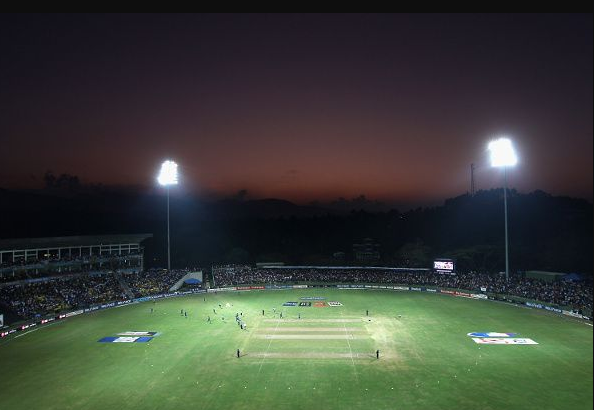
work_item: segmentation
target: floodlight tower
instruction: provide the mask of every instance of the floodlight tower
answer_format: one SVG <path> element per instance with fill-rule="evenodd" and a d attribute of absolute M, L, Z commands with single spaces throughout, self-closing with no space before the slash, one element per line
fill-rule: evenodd
<path fill-rule="evenodd" d="M 170 209 L 169 202 L 169 187 L 172 185 L 177 185 L 178 181 L 178 172 L 177 170 L 178 166 L 175 162 L 170 160 L 167 160 L 162 163 L 159 175 L 158 174 L 157 180 L 160 185 L 166 187 L 167 195 L 167 269 L 170 270 L 170 233 L 169 210 Z"/>
<path fill-rule="evenodd" d="M 505 263 L 506 281 L 509 281 L 509 263 L 508 240 L 507 194 L 507 168 L 516 165 L 518 161 L 517 157 L 510 139 L 506 138 L 500 138 L 490 142 L 488 148 L 490 152 L 491 164 L 494 167 L 503 168 L 504 172 L 504 204 L 505 226 Z"/>

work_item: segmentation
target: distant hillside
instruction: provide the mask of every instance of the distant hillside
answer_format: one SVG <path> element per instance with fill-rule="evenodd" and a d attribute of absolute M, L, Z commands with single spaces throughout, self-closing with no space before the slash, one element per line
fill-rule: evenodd
<path fill-rule="evenodd" d="M 401 212 L 397 210 L 372 213 L 362 211 L 336 212 L 320 206 L 301 206 L 279 199 L 205 201 L 193 196 L 171 196 L 172 257 L 175 265 L 202 265 L 220 262 L 251 262 L 271 260 L 293 263 L 353 263 L 352 245 L 365 237 L 373 238 L 380 246 L 381 260 L 374 263 L 407 266 L 429 266 L 433 257 L 451 257 L 456 259 L 460 268 L 466 270 L 500 271 L 504 267 L 503 190 L 479 191 L 474 197 L 465 195 L 445 200 L 444 205 Z M 166 212 L 165 198 L 162 194 L 100 188 L 75 192 L 51 191 L 33 191 L 25 192 L 0 190 L 0 237 L 7 238 L 145 232 L 154 233 L 154 238 L 146 243 L 149 264 L 162 265 L 165 246 Z M 511 270 L 525 270 L 536 269 L 593 274 L 593 204 L 581 199 L 552 196 L 541 191 L 523 194 L 510 190 L 509 195 L 509 225 Z M 344 252 L 346 260 L 334 260 L 332 254 L 338 251 Z"/>
<path fill-rule="evenodd" d="M 229 199 L 225 200 L 221 200 L 209 205 L 213 216 L 232 219 L 245 218 L 260 218 L 264 219 L 284 217 L 295 217 L 304 218 L 333 213 L 332 210 L 319 207 L 297 205 L 291 202 L 284 200 L 270 198 L 269 199 L 242 201 L 233 200 Z"/>

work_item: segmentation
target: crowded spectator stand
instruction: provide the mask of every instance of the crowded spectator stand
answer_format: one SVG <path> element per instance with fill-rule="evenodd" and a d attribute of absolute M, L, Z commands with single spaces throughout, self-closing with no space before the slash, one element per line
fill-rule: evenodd
<path fill-rule="evenodd" d="M 504 276 L 475 273 L 460 273 L 456 275 L 443 275 L 424 269 L 370 267 L 316 267 L 306 266 L 284 267 L 252 267 L 248 265 L 223 265 L 212 267 L 212 279 L 216 289 L 227 288 L 236 289 L 251 285 L 264 285 L 257 288 L 274 288 L 278 285 L 288 288 L 292 285 L 303 286 L 349 286 L 363 288 L 378 288 L 367 284 L 386 285 L 382 287 L 403 290 L 441 289 L 441 293 L 467 295 L 463 292 L 457 293 L 448 290 L 465 290 L 470 295 L 481 296 L 543 308 L 577 317 L 592 317 L 592 284 L 578 281 L 546 282 L 538 279 L 513 276 L 507 282 Z M 171 292 L 172 286 L 196 269 L 151 269 L 124 273 L 108 269 L 99 271 L 71 273 L 57 276 L 0 283 L 0 305 L 8 308 L 23 320 L 32 320 L 58 314 L 64 318 L 74 311 L 79 313 L 133 302 L 200 292 L 204 292 L 201 286 L 194 286 Z M 520 297 L 524 302 L 517 302 Z"/>
<path fill-rule="evenodd" d="M 592 283 L 567 281 L 550 282 L 514 275 L 507 281 L 506 276 L 476 273 L 459 273 L 455 275 L 438 274 L 427 269 L 348 267 L 339 268 L 329 267 L 284 267 L 252 268 L 247 265 L 222 265 L 213 268 L 214 282 L 220 287 L 253 284 L 339 283 L 382 284 L 422 286 L 451 289 L 461 289 L 495 295 L 517 297 L 569 308 L 576 313 L 591 315 L 593 303 L 592 292 Z"/>

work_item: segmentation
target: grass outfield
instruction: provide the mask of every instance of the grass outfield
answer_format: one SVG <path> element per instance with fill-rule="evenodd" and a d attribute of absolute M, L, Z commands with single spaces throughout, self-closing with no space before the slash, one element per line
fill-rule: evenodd
<path fill-rule="evenodd" d="M 591 326 L 544 312 L 490 302 L 411 292 L 322 289 L 208 294 L 169 299 L 116 308 L 71 318 L 0 342 L 0 408 L 8 410 L 65 409 L 348 409 L 593 409 L 593 335 Z M 508 346 L 476 345 L 466 333 L 483 331 L 513 332 L 536 341 L 538 345 Z M 148 343 L 97 343 L 99 339 L 127 331 L 157 331 L 161 334 Z M 307 296 L 323 296 L 328 301 L 341 301 L 342 307 L 282 307 L 283 303 Z M 249 330 L 240 330 L 233 317 L 241 311 Z M 188 317 L 180 316 L 180 309 L 188 310 Z M 375 359 L 375 350 L 380 349 L 380 360 Z M 243 357 L 235 357 L 239 347 Z M 214 323 L 206 323 L 209 314 Z"/>

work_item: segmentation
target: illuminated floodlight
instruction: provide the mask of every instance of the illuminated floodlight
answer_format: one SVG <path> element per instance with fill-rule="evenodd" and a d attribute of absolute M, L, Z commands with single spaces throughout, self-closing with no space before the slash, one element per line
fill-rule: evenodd
<path fill-rule="evenodd" d="M 505 270 L 506 280 L 509 281 L 509 248 L 508 239 L 507 194 L 507 167 L 513 166 L 517 164 L 518 160 L 514 149 L 511 140 L 503 137 L 490 142 L 488 146 L 490 153 L 491 165 L 494 167 L 502 167 L 504 170 L 504 187 L 503 191 L 504 195 L 505 246 Z"/>
<path fill-rule="evenodd" d="M 517 164 L 518 160 L 514 149 L 511 140 L 507 138 L 500 138 L 490 142 L 488 148 L 490 152 L 491 164 L 494 167 L 504 167 L 513 166 Z"/>
<path fill-rule="evenodd" d="M 170 270 L 171 268 L 170 237 L 170 221 L 169 212 L 170 208 L 169 203 L 170 202 L 169 195 L 169 186 L 178 184 L 178 166 L 175 162 L 170 160 L 167 160 L 162 163 L 160 171 L 157 180 L 160 185 L 165 187 L 167 192 L 167 269 Z"/>
<path fill-rule="evenodd" d="M 162 163 L 160 171 L 157 180 L 159 184 L 163 186 L 176 185 L 178 182 L 178 172 L 177 170 L 178 166 L 175 162 L 170 160 L 167 160 Z"/>

